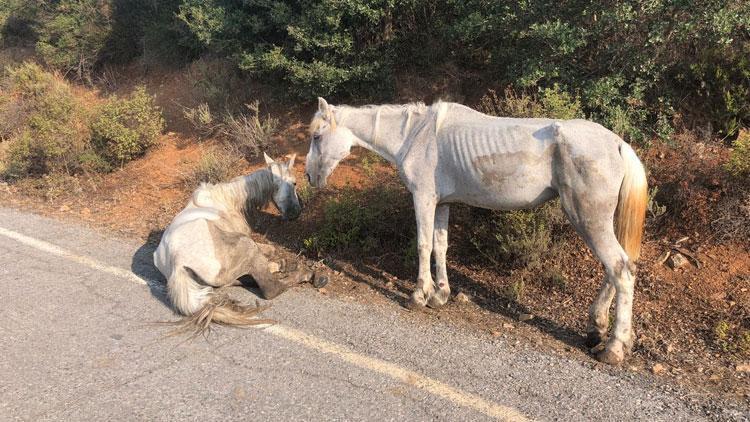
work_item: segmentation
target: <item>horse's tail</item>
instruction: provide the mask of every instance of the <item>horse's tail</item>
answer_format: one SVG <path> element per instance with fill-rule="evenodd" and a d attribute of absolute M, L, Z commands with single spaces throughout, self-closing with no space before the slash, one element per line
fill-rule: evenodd
<path fill-rule="evenodd" d="M 620 154 L 623 160 L 624 168 L 624 177 L 621 185 L 616 213 L 616 237 L 630 259 L 633 263 L 639 258 L 648 199 L 647 180 L 644 168 L 634 151 L 627 143 L 622 143 L 620 147 Z"/>
<path fill-rule="evenodd" d="M 199 276 L 188 268 L 180 266 L 173 273 L 167 283 L 168 294 L 176 310 L 185 316 L 182 320 L 178 322 L 179 327 L 173 334 L 189 333 L 194 336 L 204 333 L 210 329 L 211 323 L 216 323 L 233 326 L 247 326 L 274 323 L 272 320 L 255 318 L 258 314 L 266 308 L 258 306 L 250 307 L 239 303 L 223 294 L 215 294 L 212 287 L 199 284 L 194 278 Z"/>

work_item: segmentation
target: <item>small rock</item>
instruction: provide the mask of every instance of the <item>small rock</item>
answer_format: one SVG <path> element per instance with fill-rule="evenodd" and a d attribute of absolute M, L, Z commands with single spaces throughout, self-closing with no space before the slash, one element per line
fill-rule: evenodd
<path fill-rule="evenodd" d="M 461 303 L 466 303 L 470 302 L 470 297 L 466 294 L 462 292 L 459 292 L 455 297 L 455 301 Z"/>
<path fill-rule="evenodd" d="M 674 346 L 672 344 L 668 344 L 666 347 L 666 352 L 668 353 L 672 353 L 674 350 Z"/>
<path fill-rule="evenodd" d="M 395 287 L 395 283 L 393 281 L 389 281 L 385 283 L 385 288 L 389 289 L 393 289 Z"/>
<path fill-rule="evenodd" d="M 510 323 L 503 323 L 503 328 L 508 329 L 513 329 L 514 327 L 514 325 Z"/>
<path fill-rule="evenodd" d="M 737 364 L 735 368 L 736 372 L 750 373 L 750 362 L 744 362 L 746 363 Z"/>
<path fill-rule="evenodd" d="M 328 294 L 327 293 L 327 290 L 323 287 L 318 289 L 318 292 L 324 295 Z"/>
<path fill-rule="evenodd" d="M 651 369 L 652 373 L 655 374 L 660 374 L 665 372 L 666 370 L 665 366 L 659 363 L 656 363 Z"/>
<path fill-rule="evenodd" d="M 534 318 L 534 315 L 526 313 L 521 313 L 522 314 L 519 314 L 518 319 L 521 323 L 522 322 L 528 321 Z"/>
<path fill-rule="evenodd" d="M 711 381 L 717 381 L 721 380 L 721 376 L 718 374 L 714 374 L 709 377 L 710 382 Z"/>
<path fill-rule="evenodd" d="M 490 334 L 494 337 L 497 337 L 501 335 L 501 332 L 496 330 L 492 330 Z"/>
<path fill-rule="evenodd" d="M 689 264 L 689 261 L 681 254 L 675 252 L 670 255 L 671 256 L 667 259 L 667 263 L 672 270 L 676 270 Z"/>
<path fill-rule="evenodd" d="M 59 211 L 64 212 L 69 211 L 70 209 L 70 207 L 66 205 L 62 205 L 59 209 Z"/>

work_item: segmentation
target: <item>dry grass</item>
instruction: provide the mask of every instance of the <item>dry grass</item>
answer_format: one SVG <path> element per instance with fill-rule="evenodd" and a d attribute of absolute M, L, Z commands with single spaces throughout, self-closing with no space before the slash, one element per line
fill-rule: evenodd
<path fill-rule="evenodd" d="M 260 102 L 256 100 L 252 103 L 246 104 L 249 114 L 227 115 L 222 126 L 221 133 L 225 138 L 230 149 L 248 160 L 260 155 L 264 151 L 271 149 L 271 137 L 276 131 L 279 125 L 278 120 L 268 115 L 262 118 L 259 111 Z"/>

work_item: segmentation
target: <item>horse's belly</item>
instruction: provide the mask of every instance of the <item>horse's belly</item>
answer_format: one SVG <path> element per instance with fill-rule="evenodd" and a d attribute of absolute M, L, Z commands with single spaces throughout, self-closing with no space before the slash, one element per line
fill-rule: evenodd
<path fill-rule="evenodd" d="M 522 153 L 514 154 L 496 154 L 481 156 L 472 160 L 473 167 L 468 171 L 454 172 L 453 192 L 444 198 L 444 202 L 461 202 L 474 206 L 493 209 L 522 209 L 534 207 L 555 197 L 557 193 L 552 187 L 552 174 L 549 162 L 536 154 Z"/>

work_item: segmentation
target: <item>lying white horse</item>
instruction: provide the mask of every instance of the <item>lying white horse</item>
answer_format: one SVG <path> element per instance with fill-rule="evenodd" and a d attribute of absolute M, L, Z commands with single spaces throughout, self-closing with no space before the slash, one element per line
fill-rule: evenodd
<path fill-rule="evenodd" d="M 363 107 L 331 106 L 319 97 L 319 109 L 311 123 L 312 140 L 306 163 L 306 175 L 313 186 L 324 186 L 328 177 L 353 146 L 360 146 L 376 152 L 396 166 L 402 179 L 412 194 L 417 222 L 419 262 L 417 285 L 410 302 L 411 308 L 438 307 L 446 303 L 450 293 L 446 268 L 447 235 L 450 203 L 458 202 L 484 208 L 508 210 L 532 208 L 559 196 L 564 212 L 606 269 L 606 277 L 598 296 L 590 308 L 588 338 L 590 344 L 600 344 L 607 334 L 609 308 L 616 292 L 616 319 L 612 336 L 597 357 L 602 361 L 614 364 L 621 362 L 632 346 L 634 337 L 631 326 L 635 263 L 639 255 L 647 198 L 647 181 L 642 165 L 631 147 L 615 134 L 596 123 L 583 120 L 518 119 L 487 116 L 460 104 L 439 102 L 431 106 L 420 104 Z M 430 256 L 434 252 L 436 267 L 436 285 L 430 273 Z"/>
<path fill-rule="evenodd" d="M 272 273 L 267 255 L 273 254 L 273 246 L 255 243 L 249 236 L 251 231 L 248 220 L 251 211 L 272 201 L 285 218 L 296 218 L 302 210 L 295 189 L 296 183 L 293 171 L 294 155 L 287 163 L 278 163 L 264 154 L 268 167 L 222 184 L 203 184 L 195 191 L 186 207 L 174 219 L 164 233 L 154 255 L 154 263 L 167 280 L 168 295 L 176 310 L 187 316 L 195 316 L 198 330 L 205 329 L 211 321 L 232 325 L 250 325 L 265 322 L 254 318 L 259 309 L 242 306 L 222 295 L 216 295 L 213 288 L 241 284 L 237 278 L 247 274 L 252 276 L 266 299 L 275 297 L 292 285 L 310 279 L 312 275 L 310 271 L 300 270 L 283 280 Z"/>

